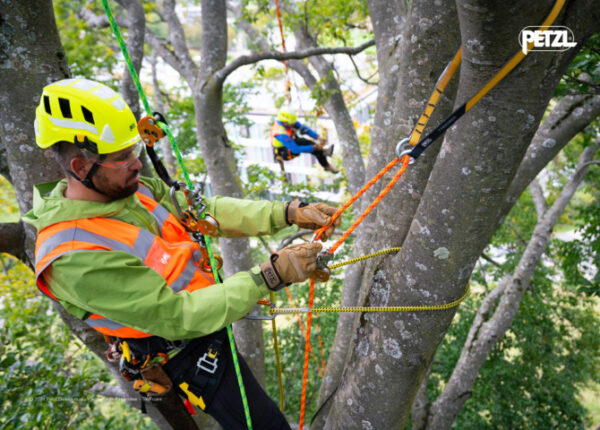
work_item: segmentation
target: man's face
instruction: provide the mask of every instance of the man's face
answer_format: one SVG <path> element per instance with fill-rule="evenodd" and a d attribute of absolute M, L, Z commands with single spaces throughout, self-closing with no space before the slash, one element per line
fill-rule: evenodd
<path fill-rule="evenodd" d="M 92 178 L 94 185 L 98 191 L 114 200 L 125 198 L 135 193 L 138 188 L 139 173 L 142 168 L 142 164 L 138 157 L 144 145 L 141 142 L 115 153 L 110 154 L 103 160 L 97 162 L 101 166 L 95 173 Z"/>

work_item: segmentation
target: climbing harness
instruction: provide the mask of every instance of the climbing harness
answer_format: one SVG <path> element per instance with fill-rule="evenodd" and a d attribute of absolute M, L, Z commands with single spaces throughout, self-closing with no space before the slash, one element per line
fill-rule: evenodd
<path fill-rule="evenodd" d="M 142 122 L 142 132 L 150 131 L 145 136 L 151 143 L 146 145 L 146 150 L 153 163 L 158 174 L 172 188 L 179 188 L 179 184 L 170 178 L 164 167 L 154 152 L 153 145 L 158 139 L 153 139 L 152 131 L 158 135 L 156 128 L 160 128 L 168 137 L 182 171 L 187 189 L 194 193 L 194 188 L 175 140 L 166 122 L 158 120 L 153 115 L 137 74 L 130 57 L 126 46 L 107 0 L 102 0 L 102 4 L 114 34 L 117 40 L 137 90 L 148 116 L 152 116 L 153 125 L 149 120 Z M 231 326 L 226 329 L 233 360 L 234 367 L 238 383 L 248 429 L 252 430 L 252 423 L 249 408 L 238 359 L 235 343 Z M 204 247 L 208 256 L 208 261 L 216 283 L 221 281 L 218 271 L 219 263 L 212 250 L 210 237 L 197 231 L 193 233 L 194 238 L 202 237 Z M 202 211 L 195 214 L 197 220 L 205 219 L 206 215 Z M 155 124 L 159 127 L 151 127 Z M 188 397 L 189 402 L 193 400 Z"/>

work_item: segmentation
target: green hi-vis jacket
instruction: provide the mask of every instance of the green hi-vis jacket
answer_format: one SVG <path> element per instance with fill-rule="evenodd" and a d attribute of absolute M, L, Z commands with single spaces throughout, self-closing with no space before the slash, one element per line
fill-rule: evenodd
<path fill-rule="evenodd" d="M 51 292 L 69 313 L 81 319 L 93 314 L 98 314 L 129 327 L 172 340 L 196 338 L 215 332 L 247 314 L 259 299 L 269 293 L 257 265 L 247 272 L 240 272 L 215 285 L 190 292 L 186 291 L 174 292 L 167 284 L 164 278 L 151 268 L 144 265 L 139 258 L 123 251 L 79 251 L 65 254 L 53 262 L 45 274 Z M 59 222 L 98 217 L 112 218 L 139 227 L 159 236 L 160 229 L 155 219 L 135 195 L 108 203 L 65 199 L 66 180 L 37 185 L 34 189 L 33 209 L 22 218 L 39 230 Z M 213 197 L 205 200 L 207 211 L 219 221 L 219 236 L 228 237 L 253 236 L 272 234 L 287 226 L 284 203 L 278 202 L 244 200 L 227 197 Z M 142 177 L 139 181 L 150 189 L 156 201 L 176 215 L 175 209 L 170 199 L 168 187 L 159 179 Z M 179 192 L 178 199 L 182 207 L 188 207 L 183 194 Z"/>

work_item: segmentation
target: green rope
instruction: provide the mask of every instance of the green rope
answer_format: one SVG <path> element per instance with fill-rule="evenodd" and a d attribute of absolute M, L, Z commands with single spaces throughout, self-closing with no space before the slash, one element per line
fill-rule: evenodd
<path fill-rule="evenodd" d="M 111 27 L 120 47 L 129 70 L 141 100 L 148 115 L 153 115 L 151 110 L 140 81 L 117 24 L 113 16 L 107 0 L 102 0 L 102 4 L 109 21 Z M 248 429 L 252 430 L 252 425 L 249 407 L 240 368 L 234 339 L 231 325 L 228 325 L 227 331 L 233 359 L 235 370 L 237 377 L 243 404 Z M 193 190 L 193 185 L 176 142 L 168 126 L 159 122 L 158 125 L 167 135 L 180 166 L 187 186 L 189 190 Z M 211 245 L 209 236 L 204 236 L 206 247 L 208 252 L 213 275 L 216 282 L 221 282 Z M 204 218 L 204 212 L 201 217 Z"/>

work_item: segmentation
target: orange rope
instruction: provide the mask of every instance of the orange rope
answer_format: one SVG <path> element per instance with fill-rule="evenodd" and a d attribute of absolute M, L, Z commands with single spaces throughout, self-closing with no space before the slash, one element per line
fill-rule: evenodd
<path fill-rule="evenodd" d="M 299 429 L 302 430 L 303 428 L 305 412 L 306 395 L 308 367 L 309 356 L 310 340 L 310 335 L 312 319 L 312 312 L 309 312 L 307 316 L 307 327 L 304 359 L 303 378 L 302 386 L 301 405 L 299 424 Z M 311 280 L 310 286 L 309 303 L 309 308 L 313 308 L 314 296 L 314 291 L 315 281 Z"/>
<path fill-rule="evenodd" d="M 276 14 L 281 38 L 282 52 L 285 53 L 286 49 L 284 36 L 282 24 L 281 15 L 279 5 L 279 0 L 275 0 Z M 287 60 L 283 61 L 285 71 L 286 79 L 286 99 L 289 104 L 291 100 L 291 85 L 289 77 L 288 64 Z"/>
<path fill-rule="evenodd" d="M 347 229 L 337 242 L 329 249 L 329 253 L 333 253 L 346 239 L 352 232 L 369 214 L 375 207 L 385 196 L 391 189 L 404 173 L 409 165 L 410 158 L 408 155 L 404 155 L 401 160 L 402 166 L 393 178 L 386 186 L 377 197 L 367 208 L 361 215 L 352 225 L 351 227 Z"/>
<path fill-rule="evenodd" d="M 337 218 L 339 218 L 344 211 L 350 206 L 372 186 L 376 182 L 386 173 L 393 167 L 396 165 L 399 160 L 397 157 L 389 163 L 374 177 L 365 185 L 347 202 L 337 210 L 331 218 L 331 220 L 329 224 L 318 229 L 315 233 L 315 240 L 319 239 L 325 230 L 331 226 Z"/>

